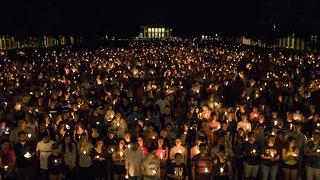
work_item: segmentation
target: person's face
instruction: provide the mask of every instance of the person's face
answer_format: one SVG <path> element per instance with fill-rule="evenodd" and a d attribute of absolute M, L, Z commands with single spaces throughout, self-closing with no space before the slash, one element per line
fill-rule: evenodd
<path fill-rule="evenodd" d="M 18 122 L 18 126 L 21 127 L 25 126 L 26 124 L 25 120 L 19 120 Z"/>
<path fill-rule="evenodd" d="M 257 138 L 253 135 L 250 137 L 248 137 L 249 141 L 254 142 L 256 139 Z"/>
<path fill-rule="evenodd" d="M 26 142 L 27 138 L 27 134 L 21 134 L 20 137 L 20 142 Z"/>
<path fill-rule="evenodd" d="M 206 154 L 207 152 L 207 151 L 206 147 L 199 147 L 200 153 L 201 154 Z"/>
<path fill-rule="evenodd" d="M 138 143 L 141 148 L 143 145 L 143 138 L 138 138 Z"/>
<path fill-rule="evenodd" d="M 137 150 L 138 148 L 138 143 L 131 143 L 131 147 L 133 150 Z"/>
<path fill-rule="evenodd" d="M 44 143 L 48 143 L 49 142 L 49 138 L 50 137 L 46 136 L 42 138 Z"/>
<path fill-rule="evenodd" d="M 270 137 L 268 141 L 270 144 L 274 144 L 275 142 L 275 137 Z"/>
<path fill-rule="evenodd" d="M 97 142 L 97 147 L 102 147 L 103 145 L 103 140 L 102 142 L 101 140 Z"/>
<path fill-rule="evenodd" d="M 183 157 L 181 155 L 177 155 L 175 158 L 175 162 L 178 164 L 181 164 L 183 160 Z"/>
<path fill-rule="evenodd" d="M 3 150 L 7 150 L 9 147 L 9 142 L 4 142 L 1 146 Z"/>
<path fill-rule="evenodd" d="M 176 139 L 175 142 L 176 145 L 181 145 L 181 139 Z"/>
<path fill-rule="evenodd" d="M 161 138 L 159 139 L 158 140 L 158 144 L 161 146 L 163 143 L 163 139 Z"/>
<path fill-rule="evenodd" d="M 296 144 L 296 140 L 292 140 L 290 143 L 290 145 L 295 146 Z"/>

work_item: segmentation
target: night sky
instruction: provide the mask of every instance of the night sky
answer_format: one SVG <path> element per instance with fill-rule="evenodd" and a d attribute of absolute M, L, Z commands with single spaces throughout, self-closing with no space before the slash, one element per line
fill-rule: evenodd
<path fill-rule="evenodd" d="M 296 32 L 305 33 L 318 33 L 320 29 L 320 2 L 315 0 L 209 0 L 184 1 L 182 0 L 119 0 L 115 1 L 109 0 L 1 0 L 0 5 L 1 9 L 0 14 L 1 19 L 0 34 L 15 34 L 19 35 L 30 34 L 52 34 L 75 33 L 87 35 L 107 34 L 119 36 L 131 36 L 138 35 L 140 25 L 146 25 L 157 23 L 170 26 L 174 29 L 174 34 L 182 36 L 188 36 L 202 34 L 224 33 L 229 34 L 260 34 L 272 32 L 272 24 L 277 24 L 277 31 L 280 33 Z"/>

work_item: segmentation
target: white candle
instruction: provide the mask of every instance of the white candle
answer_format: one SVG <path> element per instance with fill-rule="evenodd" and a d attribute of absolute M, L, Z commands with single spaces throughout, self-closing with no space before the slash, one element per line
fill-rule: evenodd
<path fill-rule="evenodd" d="M 55 159 L 54 162 L 55 163 L 57 163 L 59 161 Z"/>
<path fill-rule="evenodd" d="M 131 147 L 130 143 L 128 146 L 128 149 L 132 148 Z"/>
<path fill-rule="evenodd" d="M 7 171 L 8 170 L 8 166 L 6 166 L 8 165 L 4 166 L 4 171 Z"/>
<path fill-rule="evenodd" d="M 125 179 L 129 179 L 129 176 L 127 175 L 125 175 Z"/>
<path fill-rule="evenodd" d="M 274 153 L 272 151 L 270 154 L 273 159 L 274 157 Z"/>
<path fill-rule="evenodd" d="M 156 170 L 152 170 L 153 175 L 155 175 L 157 173 Z"/>
<path fill-rule="evenodd" d="M 255 148 L 254 150 L 253 148 L 252 153 L 255 154 L 256 152 Z"/>
<path fill-rule="evenodd" d="M 220 173 L 223 173 L 224 172 L 224 168 L 221 167 L 220 169 Z"/>
<path fill-rule="evenodd" d="M 32 135 L 29 133 L 28 132 L 28 136 L 27 134 L 28 138 L 31 138 Z"/>
<path fill-rule="evenodd" d="M 86 155 L 88 153 L 85 151 L 83 151 L 83 154 Z"/>
<path fill-rule="evenodd" d="M 275 119 L 274 124 L 274 126 L 277 126 L 277 122 L 278 123 Z"/>
<path fill-rule="evenodd" d="M 27 151 L 24 155 L 24 157 L 28 159 L 32 157 L 32 155 L 28 152 Z"/>
<path fill-rule="evenodd" d="M 205 173 L 208 173 L 209 172 L 208 168 L 205 168 Z"/>
<path fill-rule="evenodd" d="M 198 149 L 196 149 L 196 154 L 195 155 L 199 154 L 200 152 L 200 150 Z"/>

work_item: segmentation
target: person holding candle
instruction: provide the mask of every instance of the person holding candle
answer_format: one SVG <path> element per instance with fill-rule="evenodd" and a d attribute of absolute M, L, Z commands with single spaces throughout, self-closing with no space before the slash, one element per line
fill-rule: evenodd
<path fill-rule="evenodd" d="M 107 176 L 107 167 L 108 153 L 104 145 L 104 143 L 102 139 L 98 139 L 96 142 L 95 147 L 92 149 L 90 154 L 92 159 L 92 165 L 91 167 L 92 171 L 91 171 L 93 176 L 95 180 L 106 180 Z"/>
<path fill-rule="evenodd" d="M 215 180 L 229 180 L 231 179 L 232 171 L 232 164 L 230 160 L 228 158 L 227 154 L 223 148 L 218 152 L 217 158 L 217 162 L 214 167 L 213 174 Z"/>
<path fill-rule="evenodd" d="M 192 179 L 195 180 L 204 180 L 211 179 L 213 169 L 214 165 L 214 159 L 210 156 L 208 155 L 208 151 L 206 145 L 204 144 L 200 144 L 199 147 L 200 153 L 194 156 L 191 161 L 191 169 Z"/>
<path fill-rule="evenodd" d="M 254 132 L 249 132 L 248 135 L 248 141 L 245 141 L 242 147 L 242 152 L 244 152 L 243 159 L 243 168 L 244 177 L 246 180 L 255 179 L 257 178 L 259 169 L 260 157 L 259 158 L 260 153 L 260 149 L 259 145 L 256 141 Z"/>
<path fill-rule="evenodd" d="M 169 158 L 170 160 L 174 160 L 174 155 L 177 153 L 179 153 L 183 155 L 184 157 L 184 163 L 187 163 L 187 150 L 183 145 L 182 147 L 182 143 L 181 138 L 176 138 L 175 141 L 175 146 L 173 146 L 170 150 L 170 154 Z"/>
<path fill-rule="evenodd" d="M 63 154 L 65 165 L 65 175 L 66 179 L 71 180 L 75 179 L 74 175 L 76 164 L 76 160 L 77 152 L 76 145 L 72 140 L 72 138 L 70 134 L 64 137 L 64 138 L 60 144 L 61 153 Z"/>
<path fill-rule="evenodd" d="M 290 136 L 287 140 L 287 146 L 282 149 L 282 158 L 283 162 L 282 163 L 282 167 L 284 178 L 284 180 L 297 180 L 298 176 L 298 161 L 300 156 L 299 155 L 299 149 L 296 144 L 296 140 L 295 138 Z"/>
<path fill-rule="evenodd" d="M 188 173 L 186 165 L 183 162 L 183 158 L 182 154 L 176 152 L 174 162 L 169 164 L 167 168 L 167 176 L 168 180 L 188 180 Z"/>
<path fill-rule="evenodd" d="M 80 137 L 80 139 L 77 146 L 78 154 L 79 162 L 78 160 L 79 172 L 79 176 L 78 178 L 82 180 L 87 180 L 91 178 L 91 172 L 92 160 L 90 155 L 93 148 L 93 145 L 89 142 L 86 134 L 82 134 Z"/>
<path fill-rule="evenodd" d="M 16 156 L 15 156 L 13 148 L 10 147 L 10 143 L 8 139 L 3 139 L 0 144 L 1 145 L 0 148 L 1 171 L 5 178 L 6 177 L 12 177 L 15 164 Z"/>
<path fill-rule="evenodd" d="M 157 156 L 156 154 L 157 152 L 157 147 L 154 145 L 152 145 L 152 146 L 148 148 L 149 155 L 142 161 L 141 166 L 141 174 L 143 178 L 143 180 L 159 180 L 161 179 L 160 166 L 160 161 Z"/>
<path fill-rule="evenodd" d="M 165 178 L 166 168 L 168 156 L 169 150 L 163 138 L 163 137 L 160 136 L 157 140 L 157 150 L 156 154 L 158 158 L 160 161 L 161 175 L 161 179 L 164 179 Z"/>
<path fill-rule="evenodd" d="M 133 136 L 131 140 L 130 148 L 128 148 L 125 152 L 125 163 L 126 173 L 126 177 L 132 180 L 139 180 L 141 177 L 141 165 L 142 161 L 144 158 L 143 152 L 139 149 L 138 145 L 138 141 L 137 137 Z"/>
<path fill-rule="evenodd" d="M 125 141 L 122 139 L 121 138 L 118 142 L 118 146 L 117 147 L 112 154 L 113 168 L 113 173 L 114 179 L 124 179 L 126 171 L 125 168 L 125 150 L 126 152 L 125 145 Z"/>
<path fill-rule="evenodd" d="M 116 133 L 119 137 L 123 137 L 124 134 L 128 129 L 126 121 L 125 121 L 120 112 L 117 112 L 115 117 L 112 121 L 111 124 L 112 130 L 116 132 Z"/>
<path fill-rule="evenodd" d="M 19 180 L 33 180 L 35 171 L 35 149 L 34 145 L 30 142 L 27 142 L 27 133 L 24 131 L 22 131 L 18 133 L 19 138 L 19 142 L 14 145 L 14 152 L 16 156 L 16 178 Z"/>
<path fill-rule="evenodd" d="M 139 147 L 143 153 L 145 157 L 148 155 L 148 151 L 144 144 L 146 144 L 144 142 L 144 138 L 141 134 L 141 136 L 138 136 L 138 141 Z"/>
<path fill-rule="evenodd" d="M 280 156 L 280 152 L 279 147 L 278 148 L 275 144 L 275 135 L 271 135 L 273 134 L 269 135 L 267 139 L 267 143 L 262 147 L 261 154 L 262 163 L 261 164 L 262 176 L 262 180 L 276 180 L 277 173 Z"/>
<path fill-rule="evenodd" d="M 320 178 L 320 131 L 318 130 L 317 130 L 312 133 L 312 138 L 307 142 L 304 150 L 306 158 L 306 179 L 309 180 L 319 180 Z"/>
<path fill-rule="evenodd" d="M 241 128 L 244 130 L 245 134 L 249 132 L 250 130 L 251 132 L 251 125 L 248 121 L 247 119 L 247 115 L 241 115 L 241 122 L 240 120 L 237 124 L 237 130 Z"/>
<path fill-rule="evenodd" d="M 64 171 L 65 167 L 64 169 L 65 164 L 63 155 L 60 151 L 60 148 L 58 144 L 54 143 L 53 145 L 52 143 L 52 152 L 48 157 L 47 164 L 48 162 L 48 168 L 49 180 L 62 180 L 65 172 Z"/>
<path fill-rule="evenodd" d="M 37 143 L 36 150 L 37 156 L 40 163 L 40 174 L 41 180 L 45 180 L 48 179 L 48 164 L 47 159 L 48 161 L 48 157 L 51 153 L 51 148 L 53 143 L 54 144 L 55 142 L 49 139 L 49 134 L 45 132 L 41 134 L 42 140 Z"/>

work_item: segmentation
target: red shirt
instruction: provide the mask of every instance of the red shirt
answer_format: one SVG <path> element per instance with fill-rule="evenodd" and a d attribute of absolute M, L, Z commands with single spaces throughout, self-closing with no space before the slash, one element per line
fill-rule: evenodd
<path fill-rule="evenodd" d="M 0 158 L 3 165 L 7 165 L 12 167 L 14 162 L 15 162 L 15 157 L 13 149 L 9 148 L 5 153 L 2 149 L 1 147 L 0 150 Z"/>

